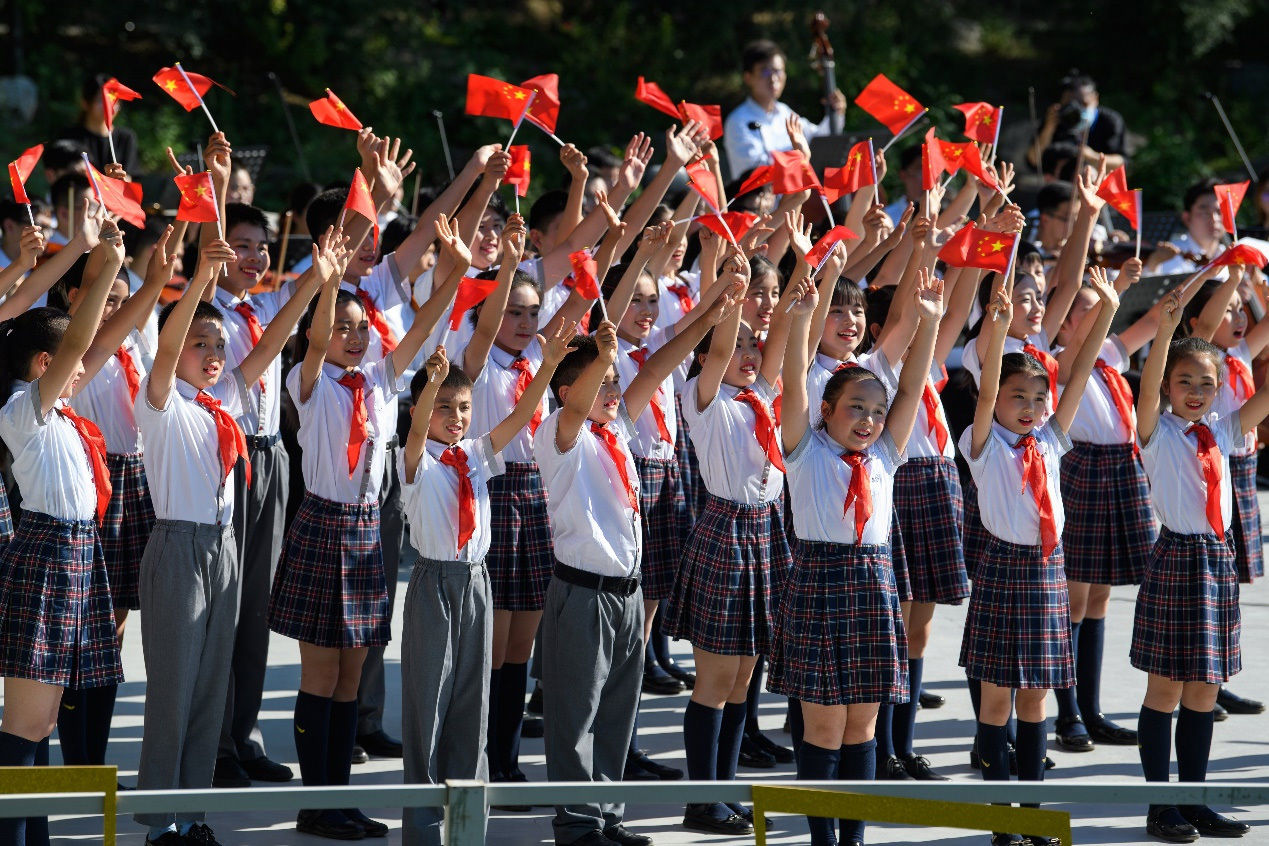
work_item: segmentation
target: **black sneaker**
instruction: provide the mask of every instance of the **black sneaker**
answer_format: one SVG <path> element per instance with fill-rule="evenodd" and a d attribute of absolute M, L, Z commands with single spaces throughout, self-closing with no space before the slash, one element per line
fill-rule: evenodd
<path fill-rule="evenodd" d="M 211 828 L 204 823 L 194 823 L 184 837 L 185 844 L 198 844 L 198 846 L 221 846 L 221 844 L 217 841 Z"/>

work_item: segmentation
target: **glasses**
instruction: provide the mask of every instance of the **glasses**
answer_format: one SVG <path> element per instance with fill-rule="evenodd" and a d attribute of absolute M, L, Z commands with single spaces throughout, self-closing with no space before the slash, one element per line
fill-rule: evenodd
<path fill-rule="evenodd" d="M 784 69 L 769 68 L 765 68 L 760 71 L 760 75 L 764 78 L 768 79 L 777 78 L 785 78 L 788 72 Z"/>

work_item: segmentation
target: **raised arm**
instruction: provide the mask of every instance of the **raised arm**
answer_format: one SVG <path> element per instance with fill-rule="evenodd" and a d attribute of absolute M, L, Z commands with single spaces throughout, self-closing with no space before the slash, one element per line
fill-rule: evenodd
<path fill-rule="evenodd" d="M 782 398 L 781 438 L 785 453 L 790 454 L 796 449 L 805 435 L 809 424 L 808 399 L 805 377 L 809 367 L 809 336 L 817 301 L 822 295 L 807 278 L 797 293 L 797 299 L 791 314 L 790 334 L 784 355 L 783 372 L 786 376 Z"/>
<path fill-rule="evenodd" d="M 1105 269 L 1093 268 L 1091 272 L 1090 286 L 1098 295 L 1100 301 L 1096 321 L 1081 345 L 1054 414 L 1054 418 L 1064 431 L 1068 431 L 1078 409 L 1089 378 L 1119 304 L 1118 296 L 1107 279 Z"/>
<path fill-rule="evenodd" d="M 909 203 L 889 234 L 867 250 L 859 252 L 857 257 L 852 259 L 842 271 L 846 277 L 857 282 L 863 282 L 876 266 L 889 256 L 903 240 L 908 226 L 915 213 L 915 206 Z M 884 207 L 878 203 L 874 208 L 877 213 L 884 216 Z M 871 210 L 865 218 L 866 224 L 873 214 Z"/>
<path fill-rule="evenodd" d="M 570 143 L 560 148 L 560 161 L 570 176 L 570 183 L 565 207 L 560 217 L 557 229 L 565 238 L 579 226 L 583 218 L 583 208 L 586 184 L 589 179 L 588 158 L 577 147 Z"/>
<path fill-rule="evenodd" d="M 598 395 L 600 387 L 613 365 L 617 351 L 617 337 L 616 326 L 610 321 L 603 321 L 594 335 L 598 348 L 598 355 L 582 372 L 568 390 L 559 413 L 555 447 L 562 453 L 572 449 Z"/>
<path fill-rule="evenodd" d="M 405 482 L 412 483 L 426 446 L 430 425 L 430 421 L 438 392 L 449 372 L 450 364 L 447 359 L 443 346 L 439 346 L 425 363 L 423 368 L 428 374 L 428 381 L 422 389 L 411 411 L 411 424 L 404 450 Z"/>
<path fill-rule="evenodd" d="M 326 279 L 319 297 L 308 332 L 308 345 L 306 354 L 301 364 L 300 385 L 300 403 L 307 403 L 319 376 L 333 335 L 335 310 L 339 288 L 339 280 Z"/>
<path fill-rule="evenodd" d="M 46 246 L 46 240 L 40 227 L 36 226 L 27 226 L 23 228 L 19 244 L 19 256 L 0 271 L 0 298 L 7 297 L 23 280 L 24 275 L 35 267 Z"/>
<path fill-rule="evenodd" d="M 988 336 L 986 350 L 981 360 L 982 366 L 978 396 L 972 428 L 971 441 L 971 457 L 979 458 L 990 436 L 999 389 L 1004 344 L 1013 315 L 1012 293 L 1006 283 L 1005 275 L 1000 275 L 985 314 L 982 333 Z"/>
<path fill-rule="evenodd" d="M 957 268 L 949 267 L 944 277 L 945 295 L 945 312 L 941 321 L 934 352 L 934 361 L 941 365 L 945 364 L 965 327 L 985 271 L 974 268 Z"/>
<path fill-rule="evenodd" d="M 501 149 L 500 145 L 487 145 L 479 148 L 450 184 L 422 211 L 414 228 L 393 253 L 399 268 L 404 272 L 415 266 L 436 238 L 435 221 L 440 214 L 452 217 L 459 204 L 483 171 L 491 155 Z"/>
<path fill-rule="evenodd" d="M 449 271 L 443 282 L 417 310 L 412 325 L 400 342 L 393 354 L 393 361 L 397 367 L 403 367 L 415 358 L 425 341 L 452 306 L 459 285 L 470 264 L 471 254 L 466 242 L 451 228 L 445 215 L 437 217 L 436 228 L 442 256 L 448 259 Z"/>
<path fill-rule="evenodd" d="M 721 321 L 715 326 L 710 345 L 696 380 L 696 394 L 697 410 L 702 411 L 713 402 L 718 393 L 722 381 L 736 348 L 741 318 L 740 311 L 736 310 L 725 315 Z"/>
<path fill-rule="evenodd" d="M 1082 173 L 1077 176 L 1076 193 L 1080 204 L 1070 236 L 1062 247 L 1052 277 L 1052 290 L 1046 301 L 1043 329 L 1050 338 L 1055 337 L 1066 317 L 1082 284 L 1091 235 L 1098 216 L 1105 203 L 1096 193 L 1105 175 L 1105 157 L 1103 156 L 1098 174 L 1091 179 Z"/>
<path fill-rule="evenodd" d="M 672 224 L 667 221 L 659 225 L 645 229 L 638 248 L 606 304 L 606 309 L 610 319 L 619 325 L 629 307 L 635 287 L 648 262 L 666 242 L 670 235 Z"/>
<path fill-rule="evenodd" d="M 10 296 L 0 304 L 0 320 L 11 319 L 30 309 L 39 298 L 64 276 L 81 256 L 98 246 L 106 217 L 106 209 L 93 203 L 90 212 L 88 199 L 83 199 L 76 211 L 77 216 L 76 233 L 69 243 L 35 268 Z"/>
<path fill-rule="evenodd" d="M 512 214 L 502 234 L 500 262 L 497 278 L 497 286 L 481 306 L 473 335 L 462 357 L 464 372 L 474 381 L 484 369 L 498 330 L 502 322 L 515 272 L 523 254 L 527 233 L 523 218 L 517 214 Z"/>
<path fill-rule="evenodd" d="M 1137 406 L 1137 428 L 1142 444 L 1148 443 L 1157 426 L 1161 411 L 1161 391 L 1163 375 L 1169 354 L 1169 349 L 1176 329 L 1182 319 L 1184 307 L 1180 289 L 1175 289 L 1163 299 L 1156 333 L 1145 364 L 1141 372 Z"/>
<path fill-rule="evenodd" d="M 942 312 L 943 281 L 932 274 L 930 270 L 921 268 L 913 294 L 913 310 L 918 314 L 918 324 L 914 339 L 902 366 L 896 393 L 887 415 L 886 428 L 900 453 L 905 450 L 913 429 L 931 367 L 935 341 Z"/>
<path fill-rule="evenodd" d="M 1220 324 L 1241 281 L 1242 270 L 1239 265 L 1230 266 L 1227 279 L 1219 285 L 1202 309 L 1194 325 L 1189 327 L 1189 336 L 1207 341 L 1211 340 Z M 1196 291 L 1202 286 L 1194 286 Z"/>
<path fill-rule="evenodd" d="M 622 216 L 628 227 L 618 244 L 618 251 L 623 252 L 631 244 L 636 233 L 640 231 L 648 221 L 681 168 L 697 154 L 701 144 L 707 137 L 706 130 L 694 121 L 690 121 L 677 132 L 670 128 L 666 135 L 666 156 L 661 168 L 651 182 Z"/>
<path fill-rule="evenodd" d="M 510 155 L 500 150 L 491 156 L 481 179 L 472 195 L 459 212 L 455 219 L 446 221 L 468 249 L 468 261 L 470 262 L 470 245 L 474 244 L 478 234 L 479 227 L 491 197 L 505 176 L 510 164 Z M 434 271 L 437 278 L 446 278 L 453 268 L 454 255 L 443 252 L 438 258 Z M 468 269 L 470 264 L 459 269 L 460 275 Z M 437 235 L 442 238 L 441 231 L 438 218 Z"/>
<path fill-rule="evenodd" d="M 937 251 L 933 241 L 933 218 L 921 216 L 910 229 L 914 245 L 904 272 L 894 294 L 894 302 L 909 303 L 919 286 L 920 270 L 931 271 Z M 918 314 L 910 309 L 897 309 L 891 308 L 876 344 L 889 362 L 896 363 L 901 360 L 910 343 L 917 328 Z M 942 314 L 942 286 L 940 282 L 939 289 L 939 313 Z"/>
<path fill-rule="evenodd" d="M 201 249 L 198 267 L 184 295 L 177 301 L 160 331 L 157 350 L 147 385 L 147 400 L 153 408 L 165 408 L 174 384 L 176 367 L 204 288 L 209 285 L 220 271 L 223 264 L 236 260 L 236 254 L 226 241 L 216 239 Z"/>
<path fill-rule="evenodd" d="M 538 334 L 537 339 L 542 350 L 543 360 L 531 381 L 509 415 L 493 428 L 490 433 L 492 449 L 498 453 L 509 444 L 519 432 L 529 425 L 547 390 L 556 368 L 568 352 L 569 345 L 576 335 L 577 325 L 560 326 L 549 339 Z"/>
<path fill-rule="evenodd" d="M 157 243 L 142 286 L 133 294 L 127 298 L 111 317 L 104 322 L 94 338 L 83 358 L 85 373 L 80 380 L 80 385 L 86 385 L 109 358 L 113 356 L 131 331 L 144 321 L 152 313 L 159 296 L 171 279 L 177 262 L 175 258 L 167 256 L 165 248 L 175 230 L 170 224 L 161 235 Z"/>

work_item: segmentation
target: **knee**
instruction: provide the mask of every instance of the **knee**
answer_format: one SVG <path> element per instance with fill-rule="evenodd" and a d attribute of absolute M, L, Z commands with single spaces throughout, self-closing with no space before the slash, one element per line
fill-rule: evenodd
<path fill-rule="evenodd" d="M 1179 702 L 1187 709 L 1192 711 L 1207 712 L 1213 710 L 1219 690 L 1219 685 L 1200 683 L 1188 683 L 1184 685 Z"/>
<path fill-rule="evenodd" d="M 1019 719 L 1029 723 L 1042 722 L 1045 718 L 1045 706 L 1048 690 L 1018 690 L 1016 697 L 1016 708 Z"/>
<path fill-rule="evenodd" d="M 928 645 L 930 634 L 930 620 L 920 624 L 916 624 L 909 628 L 907 634 L 909 658 L 922 658 Z"/>
<path fill-rule="evenodd" d="M 1012 702 L 1009 689 L 996 687 L 990 688 L 984 683 L 982 694 L 979 717 L 982 723 L 995 726 L 1002 726 L 1007 724 L 1012 710 Z"/>
<path fill-rule="evenodd" d="M 875 737 L 878 707 L 874 706 L 851 706 L 848 710 L 847 720 L 842 735 L 842 744 L 847 745 L 856 745 L 865 743 Z"/>
<path fill-rule="evenodd" d="M 340 681 L 340 676 L 338 664 L 325 664 L 319 665 L 302 667 L 300 689 L 305 692 L 317 696 L 330 698 L 335 694 Z"/>
<path fill-rule="evenodd" d="M 1085 611 L 1085 618 L 1098 619 L 1104 619 L 1108 612 L 1111 590 L 1109 585 L 1093 585 L 1090 590 Z"/>

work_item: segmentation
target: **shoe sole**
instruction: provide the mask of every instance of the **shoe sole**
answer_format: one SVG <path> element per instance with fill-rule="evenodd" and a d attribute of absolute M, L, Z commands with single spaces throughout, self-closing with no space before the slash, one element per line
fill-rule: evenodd
<path fill-rule="evenodd" d="M 682 826 L 688 830 L 711 834 L 733 836 L 743 836 L 748 834 L 752 834 L 754 830 L 752 826 L 747 826 L 743 828 L 727 829 L 712 826 L 705 823 L 697 823 L 684 820 Z"/>

